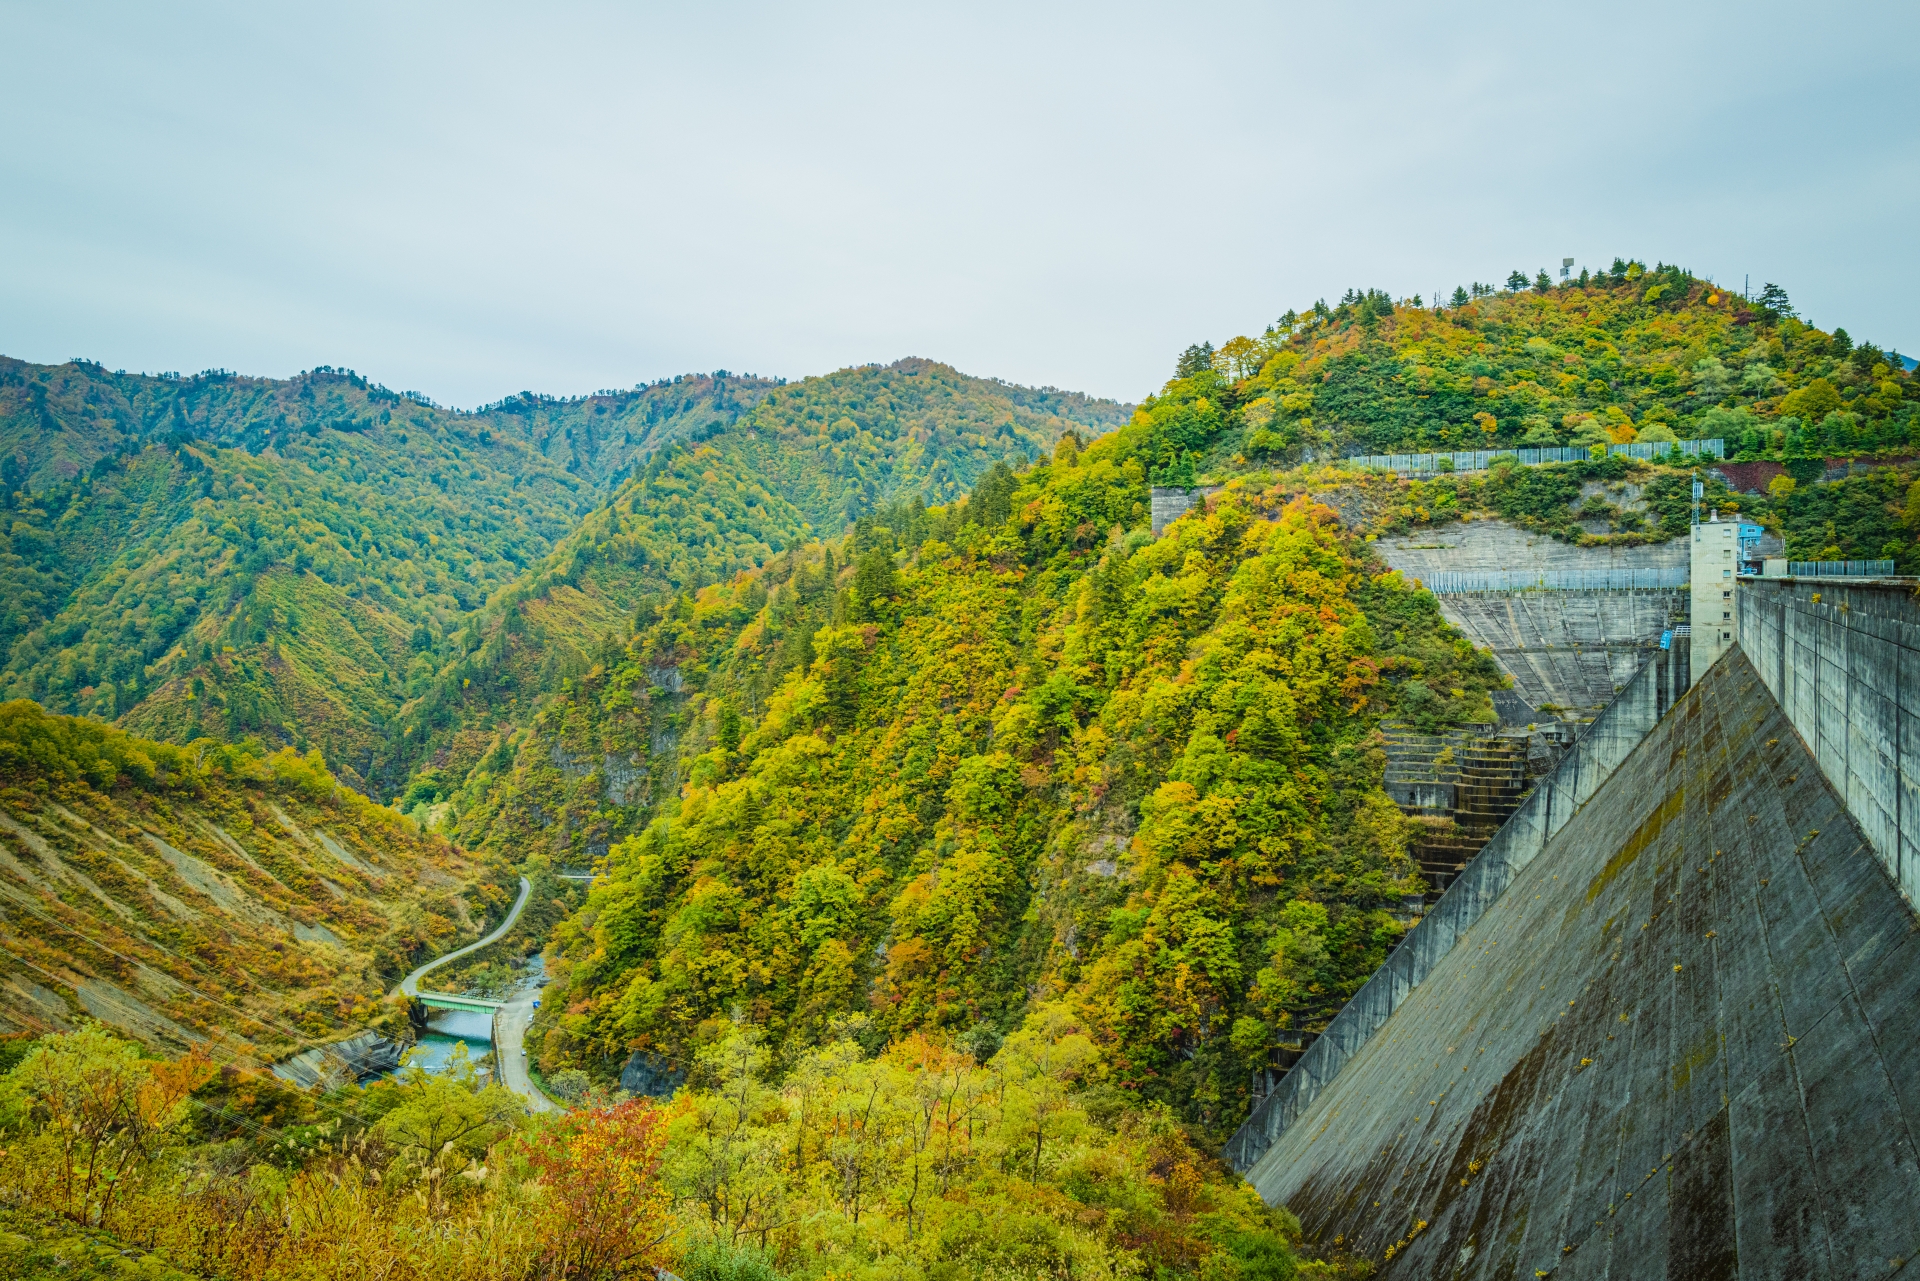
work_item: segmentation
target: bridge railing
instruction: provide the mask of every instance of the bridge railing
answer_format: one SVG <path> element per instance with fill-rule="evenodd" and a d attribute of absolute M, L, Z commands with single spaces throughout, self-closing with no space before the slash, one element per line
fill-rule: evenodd
<path fill-rule="evenodd" d="M 436 1008 L 482 1012 L 489 1012 L 502 1006 L 504 1002 L 436 992 L 422 992 L 417 994 L 417 999 L 424 1005 Z"/>
<path fill-rule="evenodd" d="M 1487 469 L 1496 459 L 1509 458 L 1522 465 L 1580 461 L 1596 457 L 1600 446 L 1588 448 L 1573 446 L 1350 456 L 1339 460 L 1339 465 L 1406 472 L 1467 471 Z M 1604 446 L 1604 455 L 1650 460 L 1669 457 L 1724 459 L 1725 440 L 1715 438 L 1702 440 L 1616 444 Z"/>

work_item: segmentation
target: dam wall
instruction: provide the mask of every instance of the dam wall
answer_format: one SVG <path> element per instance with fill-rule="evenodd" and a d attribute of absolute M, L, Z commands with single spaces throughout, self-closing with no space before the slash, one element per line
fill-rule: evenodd
<path fill-rule="evenodd" d="M 1655 655 L 1574 743 L 1551 775 L 1541 781 L 1520 807 L 1453 880 L 1439 900 L 1249 1116 L 1222 1153 L 1243 1174 L 1257 1167 L 1274 1144 L 1308 1114 L 1324 1089 L 1475 928 L 1480 918 L 1554 839 L 1687 690 L 1688 654 L 1684 643 Z"/>
<path fill-rule="evenodd" d="M 1805 744 L 1909 904 L 1920 902 L 1920 610 L 1911 581 L 1744 577 L 1736 595 L 1739 644 Z"/>
<path fill-rule="evenodd" d="M 1676 615 L 1684 615 L 1685 593 L 1677 589 L 1643 590 L 1561 590 L 1438 594 L 1441 613 L 1478 647 L 1489 649 L 1513 682 L 1513 692 L 1545 721 L 1555 718 L 1586 720 L 1614 699 L 1652 654 Z"/>
<path fill-rule="evenodd" d="M 1372 549 L 1390 567 L 1435 589 L 1442 614 L 1478 647 L 1489 649 L 1514 683 L 1513 691 L 1542 722 L 1554 719 L 1588 721 L 1632 680 L 1676 618 L 1684 615 L 1689 553 L 1685 539 L 1655 544 L 1580 547 L 1495 520 L 1475 520 L 1413 534 L 1378 539 Z"/>
<path fill-rule="evenodd" d="M 1624 744 L 1592 761 L 1597 788 L 1557 796 L 1517 815 L 1448 894 L 1466 893 L 1449 922 L 1424 921 L 1336 1023 L 1355 1015 L 1336 1046 L 1290 1093 L 1283 1088 L 1234 1154 L 1263 1198 L 1298 1214 L 1307 1239 L 1373 1260 L 1382 1281 L 1404 1278 L 1850 1278 L 1889 1275 L 1920 1253 L 1920 930 L 1883 857 L 1753 662 L 1734 647 L 1649 730 L 1645 672 L 1584 738 Z M 1877 703 L 1846 687 L 1880 680 L 1889 619 L 1858 627 L 1866 603 L 1821 585 L 1787 585 L 1771 606 L 1788 663 L 1767 658 L 1832 758 L 1833 775 L 1904 806 L 1900 789 L 1875 778 L 1878 735 L 1906 726 L 1900 685 Z"/>

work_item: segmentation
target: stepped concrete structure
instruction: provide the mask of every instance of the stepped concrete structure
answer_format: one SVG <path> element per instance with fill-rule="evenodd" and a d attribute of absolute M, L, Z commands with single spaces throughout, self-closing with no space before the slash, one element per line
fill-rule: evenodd
<path fill-rule="evenodd" d="M 1900 1270 L 1920 1249 L 1920 930 L 1911 902 L 1920 874 L 1913 831 L 1920 792 L 1920 610 L 1907 583 L 1748 579 L 1740 583 L 1736 640 L 1692 688 L 1685 642 L 1656 655 L 1463 871 L 1375 977 L 1277 1080 L 1225 1153 L 1269 1201 L 1290 1206 L 1310 1239 L 1376 1260 L 1380 1277 L 1870 1277 Z"/>
<path fill-rule="evenodd" d="M 1513 692 L 1544 721 L 1556 718 L 1590 720 L 1639 670 L 1677 617 L 1684 617 L 1685 594 L 1676 588 L 1641 591 L 1528 591 L 1446 594 L 1438 597 L 1443 615 L 1479 646 L 1489 649 L 1514 683 Z"/>
<path fill-rule="evenodd" d="M 1507 590 L 1441 593 L 1438 597 L 1443 615 L 1478 646 L 1489 649 L 1514 682 L 1514 693 L 1538 719 L 1589 720 L 1631 680 L 1676 620 L 1685 618 L 1686 592 L 1672 585 L 1640 589 Z M 1391 567 L 1421 582 L 1448 576 L 1503 575 L 1517 580 L 1588 575 L 1649 582 L 1682 577 L 1691 564 L 1687 540 L 1635 546 L 1578 547 L 1495 520 L 1478 520 L 1418 534 L 1379 539 L 1373 549 Z"/>
<path fill-rule="evenodd" d="M 1529 735 L 1477 734 L 1464 730 L 1437 735 L 1418 734 L 1402 726 L 1389 726 L 1384 733 L 1386 757 L 1383 786 L 1401 809 L 1417 820 L 1412 852 L 1430 888 L 1425 902 L 1434 902 L 1520 805 L 1536 772 L 1531 766 L 1555 762 L 1566 744 L 1556 737 L 1536 758 Z"/>

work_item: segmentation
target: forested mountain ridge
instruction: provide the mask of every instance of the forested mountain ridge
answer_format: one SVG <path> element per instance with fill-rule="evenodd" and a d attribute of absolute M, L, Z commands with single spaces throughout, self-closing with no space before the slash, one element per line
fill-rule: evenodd
<path fill-rule="evenodd" d="M 1429 307 L 1375 290 L 1351 290 L 1339 302 L 1289 312 L 1263 334 L 1190 349 L 1182 372 L 1214 368 L 1232 390 L 1210 405 L 1228 427 L 1209 456 L 1192 460 L 1202 471 L 1222 467 L 1236 453 L 1253 460 L 1296 461 L 1309 449 L 1315 456 L 1709 437 L 1726 438 L 1729 452 L 1749 457 L 1860 453 L 1920 446 L 1920 390 L 1901 359 L 1837 328 L 1828 333 L 1795 316 L 1785 291 L 1770 285 L 1752 302 L 1677 267 L 1616 260 L 1611 270 L 1557 283 L 1516 273 L 1504 291 L 1477 284 Z"/>
<path fill-rule="evenodd" d="M 283 380 L 210 370 L 193 376 L 125 374 L 83 360 L 45 367 L 0 357 L 0 451 L 19 459 L 28 487 L 38 489 L 78 476 L 104 457 L 158 441 L 188 439 L 258 455 L 301 456 L 303 440 L 331 430 L 363 436 L 388 459 L 446 456 L 451 445 L 509 450 L 524 481 L 550 478 L 590 507 L 629 471 L 633 462 L 663 445 L 726 425 L 779 381 L 718 373 L 687 375 L 626 390 L 563 398 L 524 392 L 470 413 L 443 409 L 421 392 L 396 393 L 349 371 L 323 366 Z"/>
<path fill-rule="evenodd" d="M 483 507 L 429 485 L 413 495 L 397 496 L 391 472 L 377 483 L 347 439 L 331 432 L 305 460 L 289 460 L 184 444 L 110 458 L 77 480 L 38 494 L 15 491 L 0 569 L 9 592 L 1 632 L 10 652 L 0 688 L 60 711 L 116 718 L 174 737 L 205 732 L 233 739 L 255 732 L 298 746 L 317 741 L 357 779 L 377 750 L 384 718 L 405 699 L 412 649 L 442 624 L 479 606 L 564 532 L 557 511 L 551 533 L 506 506 L 505 495 Z M 169 716 L 146 704 L 150 696 L 184 681 L 199 703 Z"/>
<path fill-rule="evenodd" d="M 445 410 L 419 392 L 396 393 L 354 373 L 323 366 L 283 380 L 212 371 L 190 376 L 125 374 L 83 360 L 44 367 L 0 356 L 0 457 L 14 458 L 7 487 L 41 489 L 76 478 L 104 458 L 153 443 L 191 440 L 259 455 L 301 456 L 308 441 L 328 430 L 359 435 L 386 454 L 459 460 L 473 447 L 510 451 L 521 489 L 543 478 L 554 481 L 587 509 L 597 505 L 647 458 L 670 443 L 700 444 L 746 418 L 748 430 L 782 438 L 827 437 L 840 455 L 870 456 L 870 504 L 925 486 L 936 500 L 964 491 L 978 469 L 1022 446 L 1041 453 L 1066 429 L 1099 430 L 1123 422 L 1132 407 L 1083 395 L 968 376 L 936 362 L 912 357 L 887 366 L 860 365 L 794 382 L 727 373 L 691 374 L 626 389 L 565 398 L 524 392 L 472 411 Z M 902 469 L 889 455 L 896 436 L 914 435 L 913 459 Z M 428 469 L 433 482 L 452 493 L 464 478 L 442 467 Z M 842 418 L 870 437 L 848 447 Z M 974 461 L 982 437 L 1005 442 Z M 827 514 L 789 494 L 812 517 Z"/>
<path fill-rule="evenodd" d="M 484 759 L 498 763 L 517 731 L 549 700 L 631 636 L 637 616 L 679 592 L 731 577 L 768 562 L 780 548 L 803 541 L 812 529 L 798 511 L 709 444 L 691 448 L 675 445 L 654 456 L 608 505 L 593 513 L 539 565 L 426 652 L 439 670 L 391 723 L 395 777 L 413 779 L 401 804 L 413 808 L 450 798 Z"/>
<path fill-rule="evenodd" d="M 929 504 L 960 497 L 992 463 L 1019 457 L 1043 458 L 1065 431 L 1097 436 L 1125 422 L 1133 407 L 1050 389 L 1034 389 L 971 378 L 936 362 L 909 358 L 884 367 L 870 364 L 770 390 L 719 444 L 740 455 L 746 466 L 802 509 L 822 531 L 837 529 L 895 498 L 918 494 Z"/>
<path fill-rule="evenodd" d="M 778 493 L 781 480 L 829 522 L 866 499 L 929 479 L 962 486 L 1004 451 L 1040 450 L 1075 422 L 1119 413 L 1112 403 L 968 378 L 927 362 L 901 362 L 933 396 L 886 392 L 891 373 L 869 366 L 794 384 L 765 428 L 727 429 L 779 384 L 716 373 L 568 401 L 523 394 L 474 414 L 455 414 L 327 368 L 283 382 L 216 373 L 183 380 L 110 374 L 88 363 L 43 367 L 0 361 L 0 464 L 10 515 L 0 553 L 0 646 L 7 655 L 0 691 L 169 737 L 262 735 L 275 742 L 320 745 L 352 785 L 384 794 L 402 788 L 412 767 L 435 754 L 420 744 L 455 729 L 444 681 L 468 679 L 478 638 L 501 631 L 505 598 L 544 613 L 540 633 L 592 647 L 643 594 L 698 586 L 764 559 L 804 531 L 802 512 Z M 865 422 L 860 439 L 822 449 L 805 425 L 850 423 Z M 536 685 L 574 659 L 551 654 Z M 424 698 L 418 714 L 401 722 L 400 709 Z M 498 695 L 495 681 L 465 700 Z"/>

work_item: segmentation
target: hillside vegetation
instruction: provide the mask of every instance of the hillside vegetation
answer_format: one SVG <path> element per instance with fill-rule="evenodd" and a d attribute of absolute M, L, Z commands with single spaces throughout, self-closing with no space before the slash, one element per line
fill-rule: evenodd
<path fill-rule="evenodd" d="M 758 563 L 806 532 L 809 516 L 826 521 L 920 483 L 962 487 L 999 457 L 1046 449 L 1063 429 L 1117 419 L 1122 406 L 966 377 L 925 361 L 856 369 L 790 386 L 720 374 L 570 400 L 521 395 L 469 415 L 390 392 L 348 372 L 321 369 L 284 382 L 212 373 L 188 379 L 111 374 L 85 362 L 45 368 L 4 360 L 0 373 L 0 500 L 9 510 L 0 546 L 0 692 L 178 741 L 201 734 L 321 748 L 348 782 L 382 796 L 403 791 L 418 766 L 448 767 L 435 752 L 470 720 L 516 725 L 527 711 L 529 675 L 544 689 L 649 594 L 696 587 Z M 557 643 L 540 668 L 460 697 L 481 641 L 494 639 L 495 652 L 479 660 L 489 677 L 527 629 Z M 765 422 L 727 431 L 771 393 L 781 398 Z M 827 447 L 809 431 L 828 436 L 857 419 L 863 435 Z"/>
<path fill-rule="evenodd" d="M 1430 308 L 1367 289 L 1287 315 L 1262 335 L 1191 348 L 1182 362 L 1182 376 L 1216 375 L 1220 382 L 1190 423 L 1169 424 L 1177 437 L 1218 418 L 1207 452 L 1184 442 L 1162 468 L 1231 469 L 1230 457 L 1291 462 L 1310 449 L 1316 456 L 1710 437 L 1727 439 L 1729 456 L 1849 454 L 1915 447 L 1920 393 L 1899 359 L 1836 328 L 1829 333 L 1795 317 L 1785 292 L 1772 285 L 1753 303 L 1675 267 L 1617 261 L 1611 271 L 1553 285 L 1543 276 L 1499 292 L 1477 284 Z"/>
<path fill-rule="evenodd" d="M 687 1281 L 807 1281 L 1008 1277 L 1321 1279 L 1366 1277 L 1363 1261 L 1301 1259 L 1297 1225 L 1198 1151 L 1161 1111 L 1135 1109 L 1102 1082 L 1102 1060 L 1075 1022 L 1055 1006 L 1039 1013 L 987 1062 L 916 1037 L 873 1057 L 855 1040 L 835 1040 L 807 1057 L 783 1086 L 765 1080 L 766 1053 L 749 1030 L 733 1029 L 700 1056 L 696 1084 L 670 1106 L 600 1100 L 570 1114 L 527 1115 L 514 1098 L 463 1068 L 313 1094 L 215 1066 L 202 1055 L 157 1061 L 98 1029 L 0 1045 L 0 1266 L 17 1276 L 281 1279 L 372 1276 L 398 1281 L 610 1281 L 667 1266 Z"/>
<path fill-rule="evenodd" d="M 899 508 L 861 524 L 846 542 L 792 552 L 758 572 L 682 599 L 620 656 L 574 683 L 516 769 L 468 813 L 464 835 L 530 830 L 575 859 L 596 853 L 591 827 L 554 832 L 542 791 L 543 758 L 624 755 L 671 779 L 645 828 L 612 845 L 583 911 L 559 929 L 559 974 L 569 986 L 534 1029 L 541 1063 L 612 1071 L 634 1050 L 685 1063 L 737 1011 L 765 1029 L 779 1062 L 791 1062 L 848 1016 L 861 1017 L 874 1044 L 927 1032 L 988 1049 L 1018 1025 L 1034 992 L 1067 998 L 1109 1061 L 1116 1084 L 1220 1138 L 1245 1114 L 1247 1077 L 1282 1028 L 1320 1025 L 1380 962 L 1404 927 L 1394 913 L 1422 884 L 1406 853 L 1406 825 L 1378 785 L 1384 758 L 1368 737 L 1387 714 L 1441 725 L 1488 719 L 1497 669 L 1443 623 L 1431 600 L 1383 571 L 1325 508 L 1300 498 L 1278 509 L 1261 486 L 1231 488 L 1206 515 L 1179 522 L 1158 542 L 1141 531 L 1146 466 L 1162 437 L 1148 414 L 1082 451 L 1070 439 L 1030 471 L 989 473 L 957 509 Z M 1204 388 L 1176 381 L 1165 399 L 1193 406 Z"/>
<path fill-rule="evenodd" d="M 90 1017 L 134 1033 L 150 1045 L 177 1050 L 212 1040 L 226 1057 L 264 1064 L 314 1042 L 403 1018 L 379 1006 L 389 987 L 414 963 L 478 934 L 512 902 L 513 879 L 503 864 L 483 862 L 338 785 L 318 757 L 200 740 L 184 747 L 142 739 L 84 720 L 52 716 L 27 701 L 0 704 L 0 944 L 10 962 L 0 985 L 0 1021 L 12 1031 L 62 1030 Z"/>

